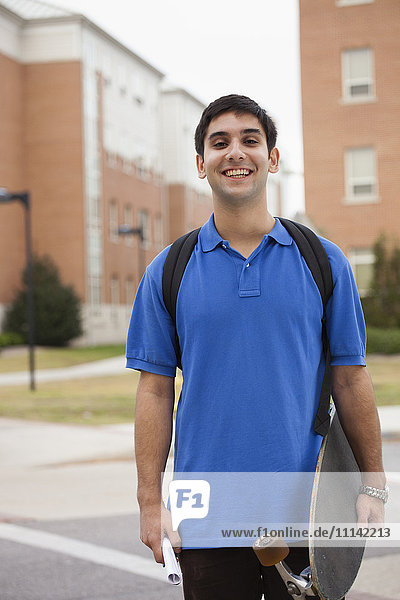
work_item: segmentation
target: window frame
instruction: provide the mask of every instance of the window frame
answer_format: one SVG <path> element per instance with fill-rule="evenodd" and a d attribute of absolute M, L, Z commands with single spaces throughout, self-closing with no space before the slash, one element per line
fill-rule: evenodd
<path fill-rule="evenodd" d="M 336 6 L 341 7 L 353 6 L 357 5 L 370 4 L 374 3 L 375 0 L 336 0 Z"/>
<path fill-rule="evenodd" d="M 360 296 L 363 297 L 368 296 L 371 290 L 371 287 L 367 288 L 361 288 L 358 280 L 357 273 L 357 267 L 364 265 L 370 265 L 372 270 L 371 277 L 371 283 L 373 276 L 373 269 L 375 261 L 374 251 L 372 247 L 368 248 L 362 247 L 354 247 L 349 250 L 348 255 L 349 261 L 353 271 L 354 276 Z"/>
<path fill-rule="evenodd" d="M 376 100 L 375 80 L 375 72 L 374 53 L 372 48 L 368 46 L 361 46 L 363 47 L 346 48 L 342 49 L 341 54 L 342 89 L 342 102 L 346 104 L 354 104 L 372 102 Z M 349 58 L 350 53 L 362 52 L 363 51 L 368 52 L 368 69 L 369 73 L 368 77 L 361 77 L 352 79 L 348 76 L 349 66 Z M 369 89 L 367 93 L 352 95 L 351 88 L 357 85 L 367 85 Z"/>
<path fill-rule="evenodd" d="M 348 205 L 366 204 L 377 203 L 380 199 L 378 193 L 377 160 L 376 151 L 374 146 L 360 146 L 356 147 L 350 147 L 345 149 L 344 156 L 345 197 L 343 202 Z M 368 149 L 373 152 L 373 157 L 374 173 L 369 176 L 364 176 L 358 177 L 350 174 L 349 172 L 351 168 L 350 161 L 351 153 L 360 150 L 366 150 Z M 373 192 L 369 194 L 354 194 L 354 187 L 357 185 L 369 185 L 371 182 L 373 186 Z"/>
<path fill-rule="evenodd" d="M 110 199 L 108 207 L 108 220 L 109 238 L 109 242 L 117 244 L 119 241 L 118 229 L 119 225 L 119 211 L 118 202 L 114 199 Z M 115 215 L 112 213 L 115 208 Z"/>
<path fill-rule="evenodd" d="M 141 241 L 141 247 L 144 249 L 149 249 L 151 244 L 151 227 L 150 214 L 147 209 L 143 208 L 138 211 L 137 215 L 138 221 L 138 227 L 142 227 L 143 235 L 143 241 Z M 144 222 L 143 224 L 142 215 L 144 218 Z"/>

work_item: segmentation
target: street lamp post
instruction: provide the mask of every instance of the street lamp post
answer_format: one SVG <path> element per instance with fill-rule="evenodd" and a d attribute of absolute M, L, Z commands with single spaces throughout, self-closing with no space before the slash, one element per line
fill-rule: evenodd
<path fill-rule="evenodd" d="M 139 281 L 143 275 L 144 271 L 144 253 L 143 249 L 144 233 L 142 225 L 138 227 L 134 227 L 124 224 L 119 227 L 118 231 L 118 235 L 124 236 L 129 235 L 135 235 L 139 237 L 138 267 L 139 271 Z"/>
<path fill-rule="evenodd" d="M 35 348 L 34 337 L 34 307 L 33 284 L 32 246 L 30 196 L 29 192 L 16 193 L 10 192 L 4 188 L 0 188 L 0 203 L 9 203 L 15 201 L 19 201 L 23 204 L 25 211 L 25 226 L 26 248 L 27 289 L 27 307 L 28 329 L 29 362 L 30 380 L 30 390 L 35 391 L 35 356 L 34 352 Z"/>

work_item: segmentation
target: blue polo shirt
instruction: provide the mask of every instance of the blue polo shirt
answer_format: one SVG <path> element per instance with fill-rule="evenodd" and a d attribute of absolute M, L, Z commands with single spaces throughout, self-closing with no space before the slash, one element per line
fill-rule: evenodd
<path fill-rule="evenodd" d="M 177 301 L 177 328 L 182 352 L 183 384 L 176 417 L 175 472 L 247 472 L 314 471 L 322 438 L 312 430 L 320 395 L 324 366 L 321 338 L 322 300 L 312 275 L 292 238 L 279 221 L 247 259 L 220 237 L 212 216 L 201 229 L 198 240 L 183 277 Z M 127 341 L 127 367 L 171 377 L 175 377 L 176 365 L 174 326 L 163 302 L 162 289 L 162 272 L 169 246 L 161 252 L 147 268 L 136 295 Z M 320 238 L 329 256 L 335 289 L 326 309 L 333 365 L 364 365 L 366 334 L 360 300 L 348 260 L 335 244 Z"/>

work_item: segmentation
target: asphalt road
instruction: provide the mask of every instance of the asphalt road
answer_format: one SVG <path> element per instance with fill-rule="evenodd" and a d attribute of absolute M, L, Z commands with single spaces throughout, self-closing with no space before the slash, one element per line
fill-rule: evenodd
<path fill-rule="evenodd" d="M 128 427 L 89 428 L 20 423 L 0 419 L 0 600 L 129 600 L 182 599 L 182 586 L 174 587 L 166 582 L 165 570 L 154 562 L 151 553 L 139 540 L 139 519 L 135 493 L 135 471 L 132 456 L 132 430 Z M 398 577 L 400 562 L 400 541 L 397 547 L 384 549 L 368 548 L 358 577 L 352 590 L 347 596 L 348 600 L 400 600 Z M 400 441 L 385 441 L 384 446 L 385 469 L 392 474 L 392 514 L 400 515 Z"/>
<path fill-rule="evenodd" d="M 160 565 L 153 565 L 161 580 L 138 573 L 130 573 L 123 569 L 125 561 L 121 560 L 121 566 L 106 566 L 95 561 L 104 559 L 103 548 L 110 549 L 149 560 L 151 555 L 138 539 L 138 515 L 49 521 L 26 521 L 17 525 L 35 532 L 56 534 L 60 551 L 36 548 L 26 544 L 0 540 L 0 600 L 156 600 L 160 599 L 173 600 L 183 599 L 182 587 L 169 585 L 164 578 L 164 568 Z M 93 546 L 94 554 L 93 558 L 77 558 L 65 553 L 70 550 L 68 540 L 72 539 L 87 543 L 89 548 Z M 118 564 L 118 555 L 114 564 Z"/>

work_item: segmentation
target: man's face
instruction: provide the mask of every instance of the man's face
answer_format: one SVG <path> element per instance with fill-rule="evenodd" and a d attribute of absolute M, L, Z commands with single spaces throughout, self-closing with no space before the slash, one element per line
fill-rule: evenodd
<path fill-rule="evenodd" d="M 266 135 L 256 116 L 246 113 L 239 116 L 232 112 L 228 112 L 217 117 L 211 121 L 204 139 L 204 157 L 197 156 L 197 165 L 199 178 L 207 178 L 213 192 L 214 199 L 239 205 L 245 202 L 266 201 L 266 185 L 268 172 L 278 172 L 279 151 L 274 148 L 269 159 Z"/>

